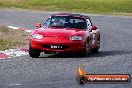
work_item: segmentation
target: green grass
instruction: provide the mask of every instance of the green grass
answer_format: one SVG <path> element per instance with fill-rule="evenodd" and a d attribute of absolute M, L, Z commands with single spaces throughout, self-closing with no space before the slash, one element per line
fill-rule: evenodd
<path fill-rule="evenodd" d="M 8 40 L 0 39 L 0 50 L 4 50 L 12 48 L 15 46 L 19 46 L 22 45 L 22 42 L 18 40 Z"/>
<path fill-rule="evenodd" d="M 9 32 L 7 28 L 3 26 L 1 27 L 0 28 L 0 33 L 5 33 Z"/>
<path fill-rule="evenodd" d="M 17 8 L 29 9 L 40 10 L 57 11 L 55 10 L 60 11 L 68 11 L 73 12 L 71 11 L 78 12 L 95 13 L 112 13 L 110 14 L 115 13 L 130 13 L 131 15 L 132 11 L 132 0 L 0 0 L 0 7 Z"/>
<path fill-rule="evenodd" d="M 0 50 L 6 50 L 12 48 L 16 48 L 30 44 L 29 43 L 29 39 L 28 41 L 30 34 L 30 33 L 25 32 L 21 30 L 13 30 L 5 26 L 0 25 Z"/>

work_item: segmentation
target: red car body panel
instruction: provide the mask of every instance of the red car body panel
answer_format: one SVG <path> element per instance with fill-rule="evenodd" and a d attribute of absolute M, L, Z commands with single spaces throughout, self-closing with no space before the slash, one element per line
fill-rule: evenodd
<path fill-rule="evenodd" d="M 32 34 L 36 33 L 39 34 L 43 35 L 45 36 L 41 39 L 40 40 L 38 39 L 31 38 L 32 46 L 32 48 L 41 50 L 46 51 L 50 51 L 61 52 L 65 52 L 70 51 L 68 52 L 72 51 L 70 52 L 79 51 L 83 51 L 84 47 L 84 43 L 87 37 L 85 36 L 89 36 L 90 33 L 87 33 L 89 32 L 84 30 L 86 29 L 82 29 L 82 31 L 79 29 L 80 30 L 72 28 L 68 29 L 47 29 L 41 28 L 38 30 L 37 28 Z M 45 46 L 48 45 L 54 45 L 61 46 L 65 46 L 68 47 L 63 50 L 56 49 L 52 49 L 44 47 L 45 44 Z M 71 36 L 75 36 L 73 35 L 78 35 L 82 36 L 83 34 L 83 40 L 81 41 L 73 41 L 69 39 Z"/>
<path fill-rule="evenodd" d="M 90 31 L 86 29 L 69 28 L 60 28 L 56 27 L 50 28 L 40 27 L 42 28 L 35 29 L 31 34 L 31 35 L 35 34 L 39 34 L 43 36 L 44 37 L 40 39 L 36 39 L 32 37 L 31 38 L 31 45 L 33 49 L 41 50 L 42 51 L 59 52 L 83 52 L 85 47 L 85 43 L 87 40 L 87 39 L 91 40 L 89 41 L 90 43 L 89 48 L 91 49 L 97 47 L 98 47 L 98 39 L 100 35 L 99 29 L 94 30 Z M 69 38 L 73 36 L 82 36 L 82 40 L 69 40 L 71 39 Z M 58 46 L 55 48 L 51 48 L 51 46 Z M 56 15 L 59 16 L 63 14 L 58 14 L 60 15 Z M 69 14 L 66 14 L 62 16 L 64 16 Z M 82 16 L 81 18 L 83 18 Z M 58 47 L 60 48 L 57 48 Z"/>

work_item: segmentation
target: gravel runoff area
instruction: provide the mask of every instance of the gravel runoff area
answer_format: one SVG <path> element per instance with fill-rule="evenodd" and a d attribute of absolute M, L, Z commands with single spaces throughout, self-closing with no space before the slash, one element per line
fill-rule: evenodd
<path fill-rule="evenodd" d="M 23 30 L 19 30 L 19 28 L 15 27 L 0 25 L 0 59 L 10 58 L 13 57 L 25 55 L 28 55 L 28 47 L 27 47 L 29 43 L 29 41 L 30 33 Z"/>

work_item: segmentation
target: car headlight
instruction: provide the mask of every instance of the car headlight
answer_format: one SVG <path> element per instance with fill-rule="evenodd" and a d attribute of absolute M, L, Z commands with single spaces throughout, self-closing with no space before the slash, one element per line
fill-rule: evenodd
<path fill-rule="evenodd" d="M 82 36 L 73 36 L 69 38 L 71 39 L 69 40 L 82 40 Z"/>
<path fill-rule="evenodd" d="M 33 34 L 32 37 L 36 39 L 42 39 L 44 37 L 42 35 L 38 34 Z"/>

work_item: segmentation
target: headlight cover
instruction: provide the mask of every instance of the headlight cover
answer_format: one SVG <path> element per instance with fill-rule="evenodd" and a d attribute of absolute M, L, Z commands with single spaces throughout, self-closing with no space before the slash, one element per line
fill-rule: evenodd
<path fill-rule="evenodd" d="M 73 36 L 69 38 L 71 39 L 69 40 L 82 40 L 82 36 Z"/>
<path fill-rule="evenodd" d="M 42 35 L 38 34 L 33 34 L 32 37 L 36 39 L 42 39 L 44 37 Z"/>

